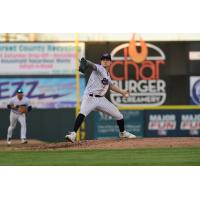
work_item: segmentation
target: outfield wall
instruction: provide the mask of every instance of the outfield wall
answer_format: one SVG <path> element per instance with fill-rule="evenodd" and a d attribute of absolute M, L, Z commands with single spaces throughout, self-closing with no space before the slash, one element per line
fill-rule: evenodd
<path fill-rule="evenodd" d="M 65 141 L 64 136 L 65 136 L 67 131 L 71 131 L 73 129 L 73 125 L 75 120 L 75 112 L 74 108 L 69 108 L 67 109 L 34 109 L 29 113 L 27 115 L 27 138 L 30 139 L 36 139 L 51 142 L 60 142 Z M 0 139 L 6 139 L 7 130 L 9 125 L 9 115 L 10 111 L 6 109 L 2 109 L 0 113 Z M 93 137 L 92 133 L 94 128 L 92 123 L 90 123 L 91 121 L 92 116 L 89 116 L 86 121 L 86 139 L 92 139 Z M 20 137 L 20 126 L 18 122 L 16 128 L 13 132 L 13 138 L 19 139 Z"/>
<path fill-rule="evenodd" d="M 155 109 L 142 108 L 131 110 L 120 110 L 124 116 L 126 130 L 135 133 L 139 137 L 200 137 L 200 116 L 199 107 L 182 107 L 172 106 L 169 108 L 162 107 Z M 27 138 L 36 139 L 51 142 L 62 142 L 67 131 L 72 130 L 75 118 L 75 112 L 73 108 L 69 109 L 36 109 L 27 115 Z M 86 126 L 84 131 L 86 135 L 85 139 L 116 138 L 118 137 L 118 128 L 115 120 L 105 114 L 97 112 L 93 112 L 86 118 Z M 1 126 L 0 139 L 6 139 L 7 129 L 9 125 L 9 110 L 1 110 L 0 114 Z M 19 123 L 13 133 L 13 138 L 20 138 L 20 127 Z"/>
<path fill-rule="evenodd" d="M 200 107 L 188 106 L 162 106 L 164 107 L 150 108 L 152 109 L 146 108 L 134 108 L 134 110 L 123 108 L 122 112 L 125 120 L 126 130 L 132 132 L 138 137 L 196 137 L 200 137 L 200 113 L 199 111 Z M 118 136 L 118 128 L 115 121 L 111 118 L 103 114 L 97 113 L 95 114 L 94 133 L 95 133 L 94 138 L 106 138 L 110 137 L 117 138 Z"/>

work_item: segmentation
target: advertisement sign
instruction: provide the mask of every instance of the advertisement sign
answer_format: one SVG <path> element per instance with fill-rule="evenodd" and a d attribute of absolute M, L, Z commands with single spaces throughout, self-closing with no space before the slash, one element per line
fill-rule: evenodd
<path fill-rule="evenodd" d="M 146 132 L 147 136 L 165 136 L 174 134 L 175 136 L 177 129 L 177 113 L 173 111 L 161 110 L 163 111 L 157 110 L 159 111 L 146 111 Z"/>
<path fill-rule="evenodd" d="M 189 101 L 189 82 L 188 77 L 190 72 L 191 64 L 195 64 L 195 76 L 200 75 L 200 61 L 193 61 L 189 60 L 189 47 L 197 43 L 197 41 L 147 41 L 139 38 L 137 34 L 127 42 L 86 42 L 86 58 L 96 63 L 100 64 L 100 58 L 102 53 L 107 52 L 111 53 L 112 57 L 112 64 L 109 72 L 116 85 L 124 89 L 128 90 L 131 94 L 129 98 L 124 98 L 118 94 L 114 93 L 111 93 L 111 99 L 113 103 L 125 109 L 128 107 L 136 106 L 167 105 L 187 105 Z"/>
<path fill-rule="evenodd" d="M 186 132 L 187 133 L 191 136 L 200 136 L 200 116 L 199 111 L 182 111 L 180 118 L 180 125 L 179 127 L 182 132 Z"/>
<path fill-rule="evenodd" d="M 189 48 L 188 46 L 189 52 L 189 63 L 188 61 L 189 70 L 188 70 L 190 74 L 190 75 L 195 76 L 200 76 L 200 68 L 199 70 L 200 62 L 200 43 L 199 41 L 195 41 L 195 42 L 189 44 Z"/>
<path fill-rule="evenodd" d="M 75 43 L 71 43 L 67 42 L 63 43 L 40 43 L 0 43 L 0 75 L 48 75 L 75 74 L 76 58 L 76 48 Z M 79 43 L 79 57 L 83 57 L 85 54 L 85 47 L 84 43 Z"/>
<path fill-rule="evenodd" d="M 191 77 L 190 78 L 190 100 L 191 104 L 196 105 L 200 105 L 200 76 L 193 76 Z"/>
<path fill-rule="evenodd" d="M 111 117 L 105 114 L 100 112 L 96 112 L 95 114 L 94 121 L 94 133 L 95 133 L 94 137 L 97 138 L 118 138 L 119 136 L 119 129 L 117 125 L 115 120 Z M 125 125 L 125 129 L 130 132 L 135 134 L 136 136 L 143 137 L 144 130 L 144 126 L 143 111 L 121 111 L 124 117 Z"/>
<path fill-rule="evenodd" d="M 111 93 L 111 99 L 114 104 L 118 106 L 141 106 L 145 105 L 154 106 L 158 106 L 164 104 L 166 97 L 166 82 L 160 78 L 160 69 L 165 62 L 166 57 L 163 51 L 157 46 L 153 44 L 145 42 L 141 37 L 140 42 L 136 42 L 135 35 L 134 33 L 132 40 L 128 43 L 122 44 L 114 48 L 111 52 L 112 60 L 113 60 L 112 65 L 110 68 L 110 73 L 112 80 L 114 80 L 115 84 L 121 88 L 129 91 L 131 97 L 125 98 L 119 94 L 115 93 Z M 140 48 L 140 51 L 137 49 Z"/>
<path fill-rule="evenodd" d="M 76 107 L 76 93 L 74 92 L 76 88 L 76 82 L 75 78 L 66 77 L 68 78 L 0 78 L 0 108 L 6 108 L 8 102 L 11 97 L 15 96 L 18 89 L 23 88 L 25 96 L 30 98 L 31 103 L 34 108 L 47 108 L 45 109 L 54 108 L 59 108 Z M 81 77 L 80 82 L 80 92 L 82 96 L 85 85 L 85 79 Z"/>
<path fill-rule="evenodd" d="M 145 128 L 145 136 L 149 137 L 168 136 L 174 136 L 178 137 L 178 136 L 182 137 L 187 136 L 200 136 L 200 115 L 198 111 L 196 110 L 152 110 L 150 111 L 145 111 Z"/>

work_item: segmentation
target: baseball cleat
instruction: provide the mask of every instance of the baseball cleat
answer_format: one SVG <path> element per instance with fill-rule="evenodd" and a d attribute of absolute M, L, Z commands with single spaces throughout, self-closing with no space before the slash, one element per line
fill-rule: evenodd
<path fill-rule="evenodd" d="M 21 144 L 27 144 L 29 142 L 25 139 L 22 139 L 21 142 Z"/>
<path fill-rule="evenodd" d="M 126 131 L 122 132 L 120 132 L 119 135 L 120 138 L 129 138 L 132 139 L 137 137 L 135 135 L 130 133 Z"/>
<path fill-rule="evenodd" d="M 7 138 L 7 145 L 11 145 L 11 138 Z"/>
<path fill-rule="evenodd" d="M 67 141 L 74 143 L 76 140 L 76 132 L 68 132 L 68 133 L 65 137 Z"/>

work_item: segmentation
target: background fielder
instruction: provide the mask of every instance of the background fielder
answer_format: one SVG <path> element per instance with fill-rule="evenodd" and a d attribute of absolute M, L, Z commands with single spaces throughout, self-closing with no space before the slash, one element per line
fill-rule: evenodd
<path fill-rule="evenodd" d="M 21 143 L 23 144 L 27 143 L 26 136 L 26 113 L 32 110 L 32 107 L 28 98 L 23 95 L 23 90 L 21 89 L 20 88 L 17 92 L 16 96 L 10 99 L 7 106 L 11 111 L 10 112 L 10 126 L 8 127 L 7 140 L 7 144 L 11 145 L 11 140 L 13 131 L 15 128 L 18 120 L 21 126 Z"/>
<path fill-rule="evenodd" d="M 101 65 L 92 63 L 92 62 L 87 60 L 83 58 L 81 59 L 80 64 L 79 70 L 83 73 L 85 73 L 88 67 L 92 68 L 93 70 L 88 81 L 84 94 L 79 115 L 77 117 L 75 122 L 73 131 L 68 133 L 65 137 L 67 141 L 74 142 L 76 138 L 76 133 L 77 131 L 80 127 L 84 119 L 91 111 L 95 110 L 100 111 L 111 116 L 116 120 L 119 127 L 119 137 L 131 138 L 135 138 L 136 136 L 126 131 L 125 130 L 124 125 L 124 121 L 123 116 L 120 112 L 117 107 L 113 105 L 110 101 L 105 98 L 104 96 L 110 87 L 111 90 L 121 94 L 125 97 L 128 97 L 129 95 L 127 91 L 121 89 L 113 84 L 108 71 L 111 65 L 111 58 L 110 54 L 106 53 L 101 56 Z"/>

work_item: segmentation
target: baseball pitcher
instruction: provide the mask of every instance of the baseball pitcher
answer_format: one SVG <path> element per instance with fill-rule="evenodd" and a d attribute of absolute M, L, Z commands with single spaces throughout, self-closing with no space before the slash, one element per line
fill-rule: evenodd
<path fill-rule="evenodd" d="M 22 88 L 21 90 L 20 88 L 17 92 L 16 96 L 10 99 L 8 103 L 7 108 L 11 110 L 10 113 L 10 126 L 8 127 L 7 138 L 7 144 L 10 145 L 13 131 L 15 128 L 18 120 L 21 126 L 21 144 L 25 144 L 27 143 L 26 134 L 26 113 L 32 110 L 32 106 L 31 106 L 28 98 L 24 96 Z"/>
<path fill-rule="evenodd" d="M 75 121 L 74 128 L 72 132 L 68 132 L 66 136 L 65 135 L 66 140 L 71 142 L 75 142 L 76 138 L 76 132 L 80 127 L 84 119 L 91 111 L 95 110 L 100 111 L 111 116 L 116 120 L 119 127 L 119 138 L 136 138 L 135 135 L 125 131 L 123 115 L 120 112 L 117 107 L 104 97 L 108 89 L 116 92 L 121 94 L 125 97 L 128 97 L 129 95 L 127 91 L 121 89 L 113 84 L 109 74 L 109 68 L 111 65 L 111 55 L 105 52 L 101 57 L 101 64 L 96 64 L 84 58 L 81 59 L 80 63 L 79 72 L 85 73 L 88 67 L 93 70 L 88 81 L 83 97 L 80 112 Z"/>

